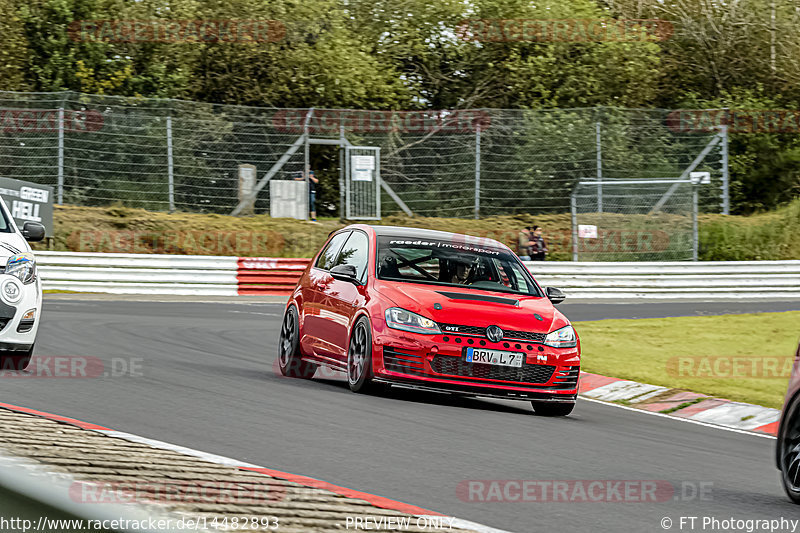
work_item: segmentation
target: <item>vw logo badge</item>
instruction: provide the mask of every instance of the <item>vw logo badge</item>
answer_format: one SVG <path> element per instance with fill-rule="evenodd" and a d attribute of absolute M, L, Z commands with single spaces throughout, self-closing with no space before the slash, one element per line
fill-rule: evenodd
<path fill-rule="evenodd" d="M 497 342 L 502 340 L 504 333 L 502 329 L 495 325 L 491 325 L 486 330 L 486 335 L 489 340 L 493 342 Z"/>

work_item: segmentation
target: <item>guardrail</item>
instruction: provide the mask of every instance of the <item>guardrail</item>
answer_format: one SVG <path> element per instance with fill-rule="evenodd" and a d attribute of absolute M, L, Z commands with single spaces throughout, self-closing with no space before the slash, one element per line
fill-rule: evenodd
<path fill-rule="evenodd" d="M 234 296 L 238 294 L 237 269 L 239 258 L 234 256 L 207 256 L 140 254 L 57 252 L 35 252 L 44 290 L 55 290 L 120 294 L 194 295 L 217 296 Z"/>
<path fill-rule="evenodd" d="M 527 262 L 526 265 L 541 285 L 561 288 L 569 297 L 600 299 L 729 299 L 755 298 L 774 299 L 800 298 L 800 261 L 681 262 Z"/>
<path fill-rule="evenodd" d="M 308 259 L 262 258 L 243 258 L 232 256 L 198 256 L 58 252 L 36 252 L 44 289 L 56 290 L 124 294 L 158 294 L 232 296 L 239 295 L 285 295 L 289 293 L 308 264 Z M 560 287 L 569 297 L 599 299 L 674 299 L 800 298 L 800 261 L 749 261 L 745 262 L 655 262 L 641 263 L 619 262 L 526 262 L 527 266 L 542 285 Z"/>

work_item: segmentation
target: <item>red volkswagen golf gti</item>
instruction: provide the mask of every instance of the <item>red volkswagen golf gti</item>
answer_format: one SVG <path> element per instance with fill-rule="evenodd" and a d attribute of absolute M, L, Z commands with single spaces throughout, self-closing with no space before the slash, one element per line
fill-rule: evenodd
<path fill-rule="evenodd" d="M 781 476 L 784 488 L 787 494 L 794 503 L 800 504 L 800 346 L 798 346 L 791 375 L 789 386 L 785 401 L 779 426 L 777 444 L 777 461 L 778 467 L 781 471 Z"/>
<path fill-rule="evenodd" d="M 303 274 L 289 300 L 282 323 L 278 356 L 281 372 L 288 376 L 310 378 L 320 364 L 345 371 L 351 389 L 357 392 L 387 384 L 485 397 L 497 397 L 530 401 L 537 415 L 562 416 L 571 413 L 576 402 L 580 364 L 580 339 L 565 316 L 552 306 L 565 298 L 558 289 L 543 290 L 515 254 L 497 241 L 437 231 L 385 226 L 351 225 L 333 234 Z"/>

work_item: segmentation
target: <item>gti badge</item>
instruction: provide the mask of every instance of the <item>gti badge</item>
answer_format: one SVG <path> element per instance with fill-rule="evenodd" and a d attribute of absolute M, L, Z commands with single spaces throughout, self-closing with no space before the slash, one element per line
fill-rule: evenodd
<path fill-rule="evenodd" d="M 537 354 L 537 361 L 542 361 L 547 362 L 547 355 L 545 354 Z"/>
<path fill-rule="evenodd" d="M 504 334 L 503 330 L 499 327 L 495 325 L 490 325 L 486 330 L 486 335 L 489 340 L 493 342 L 498 342 L 502 339 Z"/>

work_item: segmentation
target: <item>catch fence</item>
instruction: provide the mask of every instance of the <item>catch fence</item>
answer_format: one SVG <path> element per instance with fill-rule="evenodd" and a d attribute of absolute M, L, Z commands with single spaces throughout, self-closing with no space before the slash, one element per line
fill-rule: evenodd
<path fill-rule="evenodd" d="M 369 214 L 411 213 L 422 216 L 476 217 L 494 215 L 569 213 L 571 195 L 578 182 L 679 179 L 692 171 L 709 171 L 711 184 L 700 189 L 699 204 L 702 212 L 728 212 L 727 132 L 725 125 L 708 127 L 700 115 L 678 111 L 607 108 L 535 110 L 363 111 L 320 109 L 284 109 L 221 105 L 176 100 L 101 96 L 69 92 L 47 93 L 0 93 L 0 176 L 55 186 L 59 203 L 94 206 L 117 202 L 153 210 L 174 210 L 228 214 L 241 211 L 239 165 L 253 165 L 256 170 L 256 191 L 252 213 L 261 214 L 270 212 L 269 180 L 294 180 L 310 167 L 322 181 L 317 192 L 318 211 L 325 214 L 356 212 L 365 199 L 348 196 L 351 176 L 344 161 L 349 147 L 366 147 L 379 156 L 379 167 L 367 178 L 376 180 L 370 190 Z"/>

